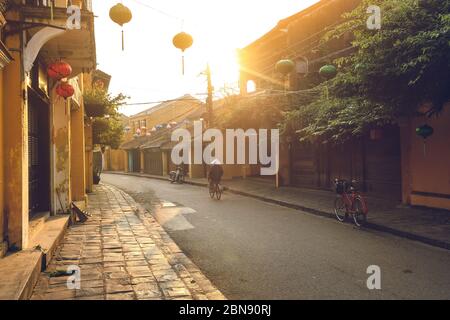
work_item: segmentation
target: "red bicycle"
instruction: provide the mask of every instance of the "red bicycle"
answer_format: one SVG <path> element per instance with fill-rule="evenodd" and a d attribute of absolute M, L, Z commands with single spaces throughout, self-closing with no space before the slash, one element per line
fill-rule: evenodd
<path fill-rule="evenodd" d="M 357 183 L 354 179 L 350 184 L 348 181 L 336 179 L 335 184 L 336 192 L 338 196 L 335 201 L 334 206 L 335 215 L 340 222 L 345 222 L 349 216 L 352 216 L 354 222 L 356 226 L 361 227 L 367 222 L 368 209 L 366 201 L 364 197 L 358 191 L 356 185 Z"/>

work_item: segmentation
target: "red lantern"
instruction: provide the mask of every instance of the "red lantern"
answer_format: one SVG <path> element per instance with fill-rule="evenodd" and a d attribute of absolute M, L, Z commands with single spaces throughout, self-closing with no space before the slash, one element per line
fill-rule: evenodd
<path fill-rule="evenodd" d="M 66 99 L 73 96 L 75 92 L 73 86 L 66 82 L 61 82 L 56 88 L 56 92 L 57 94 L 65 99 Z"/>
<path fill-rule="evenodd" d="M 70 76 L 72 72 L 72 68 L 68 63 L 61 61 L 50 64 L 48 67 L 47 72 L 50 78 L 54 79 L 55 80 L 60 80 L 64 78 L 66 78 Z"/>

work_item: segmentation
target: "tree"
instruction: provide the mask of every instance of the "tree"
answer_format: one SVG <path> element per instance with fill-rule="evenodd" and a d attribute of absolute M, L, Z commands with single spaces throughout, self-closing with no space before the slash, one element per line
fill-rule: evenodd
<path fill-rule="evenodd" d="M 322 95 L 310 104 L 300 104 L 287 113 L 284 120 L 286 127 L 297 131 L 303 139 L 318 135 L 325 139 L 340 140 L 348 136 L 361 134 L 371 126 L 394 122 L 400 117 L 415 115 L 419 106 L 424 104 L 431 105 L 429 116 L 439 114 L 446 101 L 450 100 L 450 1 L 428 0 L 364 0 L 358 8 L 344 16 L 345 21 L 323 38 L 323 43 L 332 40 L 351 30 L 354 35 L 353 46 L 358 50 L 352 55 L 335 61 L 339 68 L 339 73 L 337 77 L 319 86 L 319 88 L 329 87 L 329 96 Z M 371 4 L 380 6 L 382 14 L 382 23 L 381 30 L 368 30 L 367 25 L 367 9 Z"/>
<path fill-rule="evenodd" d="M 101 89 L 95 89 L 88 91 L 83 95 L 85 107 L 85 112 L 88 117 L 95 117 L 114 116 L 118 115 L 117 111 L 119 107 L 125 103 L 125 101 L 128 97 L 120 93 L 118 95 L 114 96 Z"/>
<path fill-rule="evenodd" d="M 115 149 L 119 148 L 123 138 L 124 128 L 120 119 L 121 115 L 117 112 L 120 106 L 125 104 L 125 101 L 128 97 L 120 93 L 119 95 L 113 96 L 105 91 L 96 89 L 95 90 L 89 91 L 84 95 L 85 111 L 87 116 L 93 118 L 92 122 L 93 130 L 93 143 L 104 146 L 111 146 L 111 148 Z"/>
<path fill-rule="evenodd" d="M 92 123 L 93 127 L 93 143 L 104 146 L 109 146 L 113 149 L 118 149 L 122 141 L 123 137 L 124 128 L 120 120 L 113 117 L 107 118 L 94 118 Z"/>

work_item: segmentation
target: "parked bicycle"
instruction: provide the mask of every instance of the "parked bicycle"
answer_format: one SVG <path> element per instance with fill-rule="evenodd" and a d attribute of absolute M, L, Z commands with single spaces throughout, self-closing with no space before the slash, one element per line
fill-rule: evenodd
<path fill-rule="evenodd" d="M 176 182 L 180 184 L 184 183 L 185 181 L 185 173 L 182 167 L 180 166 L 179 165 L 176 169 L 176 171 L 171 171 L 169 175 L 169 179 L 171 183 L 175 183 Z"/>
<path fill-rule="evenodd" d="M 221 186 L 217 183 L 211 183 L 211 185 L 209 187 L 209 192 L 211 199 L 217 198 L 215 199 L 220 200 L 222 195 L 222 190 Z"/>
<path fill-rule="evenodd" d="M 350 184 L 348 181 L 336 179 L 335 182 L 335 186 L 336 192 L 338 196 L 335 201 L 334 206 L 335 215 L 340 222 L 345 222 L 349 216 L 352 216 L 354 222 L 356 226 L 360 227 L 364 225 L 367 221 L 368 209 L 366 201 L 362 194 L 356 189 L 357 181 L 353 180 Z"/>

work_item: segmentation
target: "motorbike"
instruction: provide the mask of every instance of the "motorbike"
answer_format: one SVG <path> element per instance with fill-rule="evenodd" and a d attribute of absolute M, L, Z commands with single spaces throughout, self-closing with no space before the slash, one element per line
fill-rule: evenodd
<path fill-rule="evenodd" d="M 171 171 L 169 175 L 169 179 L 171 183 L 177 183 L 181 184 L 185 182 L 185 174 L 184 170 L 180 167 L 176 167 L 178 168 L 174 171 Z"/>

